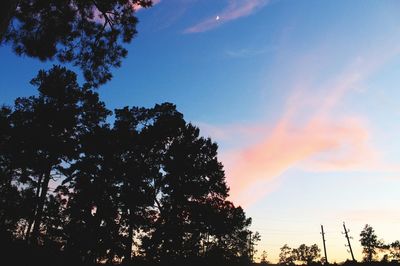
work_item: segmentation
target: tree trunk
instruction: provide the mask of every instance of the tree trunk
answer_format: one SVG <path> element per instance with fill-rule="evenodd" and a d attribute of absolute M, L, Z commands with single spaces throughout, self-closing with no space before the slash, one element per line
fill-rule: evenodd
<path fill-rule="evenodd" d="M 95 239 L 90 248 L 91 251 L 89 256 L 88 257 L 88 262 L 93 264 L 97 264 L 97 258 L 98 258 L 100 254 L 99 245 L 100 241 L 99 232 L 101 225 L 102 220 L 104 216 L 103 211 L 102 213 L 102 208 L 100 208 L 98 204 L 96 204 L 97 208 L 94 218 L 95 218 L 93 226 L 94 226 L 95 230 L 95 235 L 93 236 Z"/>
<path fill-rule="evenodd" d="M 0 5 L 0 43 L 2 42 L 11 20 L 13 16 L 19 1 L 17 0 L 2 0 L 2 2 Z"/>
<path fill-rule="evenodd" d="M 39 200 L 37 204 L 37 209 L 34 221 L 34 225 L 32 233 L 32 238 L 31 236 L 32 243 L 37 243 L 38 241 L 39 234 L 40 230 L 40 226 L 42 219 L 44 206 L 45 204 L 47 194 L 49 181 L 50 181 L 51 171 L 52 170 L 48 170 L 44 177 L 44 179 L 42 183 L 40 196 Z"/>
<path fill-rule="evenodd" d="M 33 224 L 35 219 L 38 206 L 39 198 L 41 189 L 42 181 L 44 174 L 41 174 L 38 179 L 35 197 L 34 200 L 34 204 L 31 215 L 29 221 L 27 229 L 25 236 L 25 238 L 28 242 L 30 240 L 30 236 Z"/>
<path fill-rule="evenodd" d="M 124 261 L 126 262 L 130 262 L 132 258 L 132 254 L 133 238 L 133 232 L 132 219 L 130 219 L 129 223 L 130 223 L 128 227 L 128 239 L 125 252 L 125 256 Z"/>
<path fill-rule="evenodd" d="M 8 176 L 6 172 L 5 175 L 3 186 L 5 187 L 4 194 L 4 198 L 0 199 L 2 201 L 1 207 L 3 207 L 2 214 L 0 214 L 0 233 L 5 232 L 6 232 L 6 222 L 9 208 L 8 203 L 9 199 L 8 198 L 8 194 L 12 188 L 12 183 L 11 185 L 12 179 L 10 178 L 6 178 L 11 176 L 11 172 Z"/>

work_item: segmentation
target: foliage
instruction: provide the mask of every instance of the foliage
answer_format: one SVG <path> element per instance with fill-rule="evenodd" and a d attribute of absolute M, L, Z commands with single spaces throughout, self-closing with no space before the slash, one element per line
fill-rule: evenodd
<path fill-rule="evenodd" d="M 261 264 L 265 264 L 264 265 L 269 263 L 267 259 L 268 255 L 267 251 L 264 250 L 261 254 L 260 261 Z"/>
<path fill-rule="evenodd" d="M 360 234 L 360 243 L 363 248 L 363 256 L 364 254 L 363 260 L 366 262 L 372 262 L 374 259 L 377 253 L 376 249 L 382 246 L 382 242 L 378 240 L 377 235 L 376 235 L 374 230 L 370 225 L 366 224 Z"/>
<path fill-rule="evenodd" d="M 294 249 L 290 248 L 286 243 L 284 246 L 280 248 L 279 260 L 279 264 L 290 265 L 294 265 L 296 261 L 300 262 L 304 264 L 311 264 L 317 262 L 317 261 L 321 256 L 321 251 L 317 245 L 315 244 L 308 246 L 304 244 L 302 244 L 296 249 Z"/>
<path fill-rule="evenodd" d="M 43 61 L 57 58 L 60 62 L 67 63 L 80 67 L 86 80 L 93 86 L 98 86 L 110 80 L 112 76 L 110 68 L 120 66 L 122 58 L 126 57 L 127 51 L 122 44 L 131 42 L 136 33 L 136 25 L 138 21 L 135 15 L 135 10 L 139 7 L 148 7 L 152 5 L 152 0 L 114 0 L 110 1 L 100 0 L 60 0 L 56 1 L 40 0 L 28 0 L 12 1 L 8 0 L 3 2 L 0 6 L 4 11 L 8 10 L 1 18 L 1 23 L 5 26 L 0 29 L 8 32 L 0 32 L 0 41 L 11 43 L 16 54 L 38 58 Z"/>
<path fill-rule="evenodd" d="M 286 244 L 280 248 L 279 260 L 279 264 L 288 265 L 293 265 L 295 261 L 295 256 L 294 256 L 292 248 L 291 248 Z"/>
<path fill-rule="evenodd" d="M 80 126 L 83 122 L 82 114 L 86 113 L 83 111 L 85 92 L 77 83 L 75 73 L 55 65 L 49 72 L 40 71 L 37 77 L 30 82 L 38 87 L 39 95 L 16 99 L 13 111 L 10 115 L 10 124 L 12 125 L 9 144 L 14 148 L 10 153 L 10 159 L 13 164 L 16 182 L 23 184 L 34 193 L 30 214 L 26 218 L 27 224 L 26 237 L 34 242 L 41 241 L 41 225 L 50 183 L 59 179 L 63 165 L 79 156 L 77 139 Z"/>
<path fill-rule="evenodd" d="M 321 257 L 320 253 L 321 251 L 316 244 L 314 244 L 310 246 L 304 245 L 306 244 L 302 244 L 296 249 L 292 250 L 293 253 L 296 261 L 299 261 L 307 264 L 311 264 L 312 262 L 316 262 L 317 259 Z"/>
<path fill-rule="evenodd" d="M 400 260 L 400 241 L 398 240 L 396 240 L 396 241 L 390 244 L 390 255 L 392 259 L 396 260 Z"/>
<path fill-rule="evenodd" d="M 111 113 L 90 86 L 79 86 L 74 73 L 62 67 L 54 66 L 50 71 L 41 71 L 31 83 L 39 89 L 39 95 L 25 98 L 18 98 L 12 108 L 2 107 L 0 114 L 0 140 L 1 200 L 0 204 L 1 232 L 11 238 L 23 240 L 28 243 L 63 252 L 76 259 L 76 263 L 90 263 L 128 261 L 139 258 L 148 262 L 176 263 L 199 259 L 217 263 L 223 261 L 238 263 L 251 260 L 255 244 L 260 238 L 258 233 L 253 234 L 249 229 L 251 222 L 242 209 L 227 200 L 229 190 L 226 184 L 223 168 L 217 157 L 218 146 L 209 138 L 202 137 L 198 128 L 187 122 L 173 104 L 165 103 L 150 108 L 128 107 L 115 110 L 114 124 L 108 123 Z"/>

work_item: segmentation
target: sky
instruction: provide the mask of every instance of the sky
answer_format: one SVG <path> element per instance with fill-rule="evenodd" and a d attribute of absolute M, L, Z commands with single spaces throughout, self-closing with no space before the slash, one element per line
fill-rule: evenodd
<path fill-rule="evenodd" d="M 356 259 L 361 260 L 360 232 L 365 224 L 371 224 L 379 237 L 389 243 L 400 238 L 400 105 L 400 2 L 396 0 L 340 0 L 334 1 L 252 0 L 157 0 L 151 9 L 136 9 L 139 20 L 138 35 L 128 47 L 129 55 L 120 68 L 113 71 L 114 79 L 99 89 L 103 101 L 112 109 L 128 105 L 149 107 L 166 101 L 175 103 L 187 120 L 200 127 L 202 136 L 211 137 L 219 146 L 219 158 L 224 164 L 232 202 L 242 206 L 253 221 L 252 229 L 260 232 L 262 238 L 256 249 L 268 251 L 268 260 L 277 262 L 280 247 L 286 244 L 294 248 L 303 243 L 309 245 L 316 243 L 322 248 L 320 225 L 325 226 L 328 261 L 343 261 L 351 257 L 345 248 L 346 240 L 343 234 L 343 221 L 350 230 L 351 242 Z M 0 48 L 0 101 L 10 105 L 16 97 L 33 95 L 36 91 L 29 83 L 40 68 L 48 69 L 54 62 L 44 62 L 14 55 L 8 45 Z"/>

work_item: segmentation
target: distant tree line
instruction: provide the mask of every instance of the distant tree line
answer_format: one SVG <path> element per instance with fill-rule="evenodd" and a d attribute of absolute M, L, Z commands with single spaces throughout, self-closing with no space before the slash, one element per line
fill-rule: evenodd
<path fill-rule="evenodd" d="M 182 114 L 170 103 L 158 104 L 151 108 L 127 107 L 115 110 L 113 116 L 89 85 L 79 86 L 75 73 L 55 65 L 50 71 L 41 71 L 30 83 L 39 89 L 35 96 L 17 98 L 13 106 L 2 106 L 0 113 L 0 240 L 7 243 L 22 243 L 26 246 L 50 248 L 84 263 L 139 261 L 157 263 L 176 263 L 184 261 L 202 260 L 228 262 L 249 262 L 251 252 L 248 247 L 254 246 L 249 240 L 251 219 L 246 216 L 242 208 L 227 200 L 229 189 L 226 183 L 223 167 L 217 158 L 217 144 L 201 136 L 197 127 L 185 121 Z M 252 237 L 251 242 L 260 239 Z"/>
<path fill-rule="evenodd" d="M 279 260 L 279 264 L 288 265 L 293 265 L 297 263 L 308 264 L 316 263 L 321 256 L 321 251 L 317 245 L 315 244 L 308 246 L 304 244 L 302 244 L 297 248 L 290 248 L 286 243 L 284 246 L 280 248 Z"/>
<path fill-rule="evenodd" d="M 391 262 L 399 262 L 400 258 L 400 242 L 397 240 L 389 244 L 385 244 L 384 241 L 378 238 L 372 226 L 366 224 L 360 234 L 360 243 L 362 247 L 363 262 L 368 264 L 376 262 L 386 263 Z M 297 248 L 291 248 L 286 244 L 280 248 L 279 259 L 278 263 L 282 265 L 311 264 L 325 264 L 326 262 L 325 258 L 321 256 L 321 251 L 316 244 L 309 246 L 302 244 Z M 266 261 L 266 253 L 261 255 L 261 262 Z M 352 264 L 357 263 L 348 260 L 346 264 Z M 383 255 L 379 259 L 379 254 Z"/>

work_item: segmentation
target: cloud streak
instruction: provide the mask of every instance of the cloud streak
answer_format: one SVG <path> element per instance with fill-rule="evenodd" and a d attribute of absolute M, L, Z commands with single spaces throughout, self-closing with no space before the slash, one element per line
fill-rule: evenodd
<path fill-rule="evenodd" d="M 228 6 L 223 10 L 219 13 L 200 22 L 188 28 L 183 32 L 188 33 L 196 33 L 208 31 L 213 29 L 225 23 L 238 19 L 242 17 L 248 16 L 257 11 L 269 3 L 269 0 L 230 0 Z"/>
<path fill-rule="evenodd" d="M 288 98 L 280 118 L 274 123 L 258 123 L 251 125 L 237 125 L 226 127 L 205 127 L 212 137 L 214 134 L 223 141 L 233 142 L 232 137 L 238 142 L 250 139 L 250 143 L 226 150 L 220 156 L 225 166 L 228 183 L 231 189 L 231 199 L 240 204 L 247 206 L 254 203 L 271 191 L 269 188 L 264 191 L 259 187 L 276 187 L 277 178 L 288 170 L 295 167 L 307 171 L 319 172 L 332 171 L 381 171 L 389 168 L 381 162 L 381 153 L 371 145 L 371 129 L 365 117 L 341 113 L 340 108 L 345 98 L 356 91 L 366 79 L 395 55 L 399 50 L 388 49 L 381 53 L 369 54 L 365 58 L 357 57 L 334 78 L 321 83 L 317 86 L 308 80 L 297 79 L 296 86 L 292 88 L 292 95 Z"/>
<path fill-rule="evenodd" d="M 284 118 L 280 120 L 271 133 L 259 142 L 246 148 L 229 152 L 225 158 L 228 162 L 226 171 L 231 189 L 231 196 L 242 204 L 247 205 L 249 200 L 255 202 L 254 195 L 248 193 L 252 186 L 260 186 L 265 182 L 272 181 L 290 168 L 296 166 L 310 167 L 319 171 L 336 170 L 363 169 L 368 163 L 376 160 L 376 151 L 368 145 L 369 131 L 359 118 L 346 118 L 335 120 L 331 118 L 317 116 L 312 118 L 303 125 L 298 125 L 292 120 L 288 121 Z M 259 198 L 266 194 L 258 194 Z"/>

